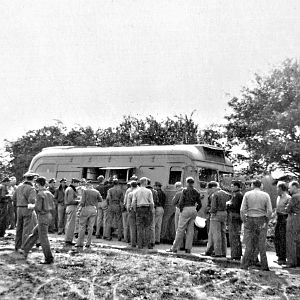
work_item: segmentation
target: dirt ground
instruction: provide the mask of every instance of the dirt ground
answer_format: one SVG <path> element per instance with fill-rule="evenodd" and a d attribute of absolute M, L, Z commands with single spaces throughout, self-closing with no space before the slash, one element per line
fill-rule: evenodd
<path fill-rule="evenodd" d="M 27 262 L 13 251 L 14 243 L 14 234 L 10 235 L 0 240 L 0 299 L 145 299 L 300 299 L 300 269 L 291 269 L 271 268 L 271 272 L 265 272 L 255 269 L 247 271 L 241 269 L 236 265 L 224 260 L 217 260 L 191 255 L 178 255 L 168 254 L 163 251 L 135 251 L 94 243 L 92 248 L 79 253 L 74 252 L 69 248 L 65 248 L 61 239 L 51 235 L 51 244 L 55 257 L 55 265 L 41 265 L 37 263 L 44 258 L 41 250 L 34 250 L 29 256 Z"/>

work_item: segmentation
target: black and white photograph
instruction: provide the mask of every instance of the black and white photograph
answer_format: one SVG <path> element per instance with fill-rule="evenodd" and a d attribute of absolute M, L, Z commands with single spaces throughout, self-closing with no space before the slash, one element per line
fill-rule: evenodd
<path fill-rule="evenodd" d="M 0 0 L 0 299 L 7 300 L 47 299 L 102 300 L 202 300 L 230 299 L 235 300 L 300 300 L 300 2 L 296 0 L 185 0 L 39 0 Z"/>

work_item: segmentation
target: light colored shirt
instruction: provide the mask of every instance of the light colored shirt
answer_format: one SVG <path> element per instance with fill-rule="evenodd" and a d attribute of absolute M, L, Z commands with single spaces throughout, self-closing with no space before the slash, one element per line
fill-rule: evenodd
<path fill-rule="evenodd" d="M 153 195 L 152 194 L 151 190 L 146 188 L 147 187 L 140 187 L 140 188 L 136 190 L 133 194 L 132 205 L 133 207 L 150 206 L 150 205 L 154 207 Z"/>
<path fill-rule="evenodd" d="M 133 194 L 138 188 L 139 190 L 139 186 L 135 187 L 137 188 L 132 188 L 132 189 L 128 194 L 126 203 L 126 207 L 127 211 L 129 211 L 133 208 L 132 203 L 133 205 L 132 201 L 133 203 Z"/>
<path fill-rule="evenodd" d="M 286 209 L 286 207 L 288 203 L 291 198 L 292 197 L 287 194 L 288 193 L 283 193 L 282 195 L 277 197 L 276 206 L 276 212 L 279 213 L 283 214 L 287 214 Z"/>
<path fill-rule="evenodd" d="M 260 217 L 264 216 L 268 218 L 270 218 L 272 214 L 272 206 L 270 197 L 267 193 L 262 191 L 258 188 L 256 188 L 252 190 L 245 193 L 242 203 L 241 208 L 241 217 L 243 221 L 245 218 L 245 216 L 252 217 Z"/>

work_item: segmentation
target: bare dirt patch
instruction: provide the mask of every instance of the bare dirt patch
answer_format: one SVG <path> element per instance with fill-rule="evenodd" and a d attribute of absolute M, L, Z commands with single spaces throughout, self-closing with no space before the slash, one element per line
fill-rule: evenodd
<path fill-rule="evenodd" d="M 264 272 L 257 270 L 244 271 L 236 266 L 222 262 L 217 263 L 210 260 L 202 261 L 195 261 L 170 255 L 164 256 L 153 253 L 104 248 L 99 243 L 91 249 L 80 253 L 75 253 L 64 248 L 61 242 L 53 240 L 51 243 L 55 257 L 55 265 L 39 265 L 38 262 L 43 259 L 42 251 L 35 251 L 31 253 L 27 262 L 13 253 L 13 237 L 0 240 L 0 299 L 7 299 L 148 299 L 300 299 L 300 283 L 299 270 L 283 270 L 279 269 L 268 272 Z"/>

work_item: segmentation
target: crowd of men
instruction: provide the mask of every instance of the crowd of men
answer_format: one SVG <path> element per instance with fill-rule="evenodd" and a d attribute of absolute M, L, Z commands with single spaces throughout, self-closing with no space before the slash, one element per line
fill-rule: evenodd
<path fill-rule="evenodd" d="M 150 179 L 143 177 L 138 179 L 134 174 L 124 190 L 116 177 L 106 181 L 102 175 L 97 178 L 98 184 L 93 184 L 90 180 L 73 178 L 68 186 L 65 178 L 60 179 L 57 189 L 54 177 L 47 182 L 46 178 L 27 171 L 22 183 L 17 186 L 15 177 L 5 178 L 0 183 L 0 237 L 4 236 L 6 229 L 16 229 L 15 251 L 26 258 L 34 245 L 41 245 L 45 259 L 42 263 L 51 264 L 54 260 L 48 238 L 48 232 L 64 236 L 65 246 L 75 246 L 78 251 L 91 247 L 92 235 L 95 234 L 97 239 L 112 240 L 112 234 L 114 230 L 119 240 L 129 243 L 131 247 L 154 249 L 155 245 L 160 243 L 162 223 L 166 201 L 166 196 L 159 181 L 152 186 Z M 298 256 L 300 245 L 300 186 L 296 180 L 289 183 L 281 182 L 277 184 L 278 195 L 276 209 L 272 210 L 271 198 L 263 189 L 262 182 L 258 179 L 253 181 L 248 191 L 242 194 L 242 183 L 238 181 L 232 183 L 230 192 L 221 189 L 218 182 L 212 181 L 207 184 L 208 201 L 205 211 L 208 216 L 206 222 L 208 241 L 204 256 L 227 257 L 227 247 L 226 232 L 228 228 L 231 251 L 231 259 L 241 261 L 241 267 L 246 269 L 259 263 L 263 270 L 269 270 L 266 252 L 266 243 L 268 224 L 272 216 L 276 216 L 275 239 L 275 246 L 279 264 L 289 268 L 298 266 L 300 262 Z M 175 183 L 176 193 L 172 200 L 175 210 L 175 226 L 176 234 L 172 247 L 166 251 L 175 253 L 180 250 L 191 253 L 194 236 L 195 220 L 202 205 L 203 194 L 194 187 L 194 178 L 187 177 L 184 188 L 182 182 Z M 244 256 L 242 254 L 241 232 L 243 227 Z"/>

